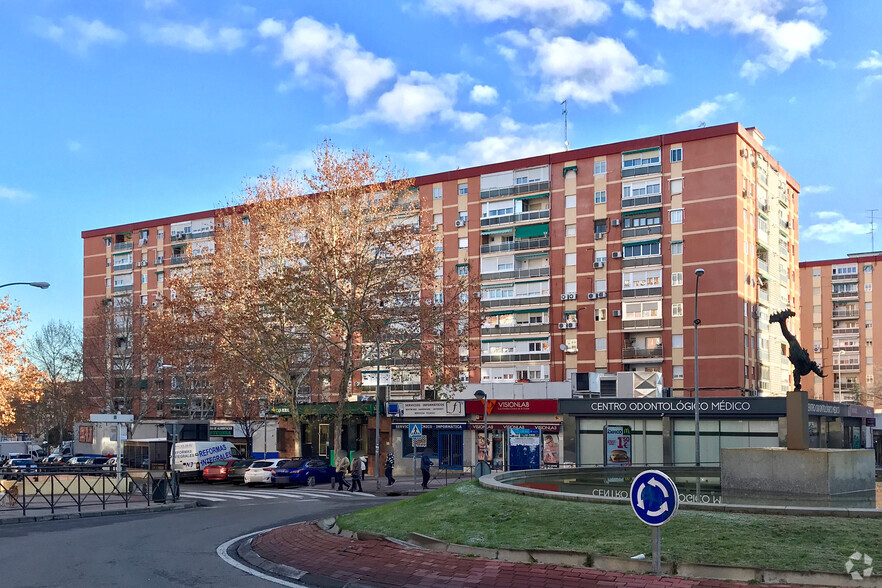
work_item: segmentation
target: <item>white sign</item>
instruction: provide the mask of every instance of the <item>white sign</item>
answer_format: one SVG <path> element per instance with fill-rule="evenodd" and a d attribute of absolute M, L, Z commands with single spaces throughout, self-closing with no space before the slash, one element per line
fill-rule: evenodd
<path fill-rule="evenodd" d="M 129 414 L 90 414 L 90 422 L 104 422 L 125 423 L 129 423 L 133 422 L 133 415 Z"/>
<path fill-rule="evenodd" d="M 387 402 L 386 407 L 386 413 L 391 416 L 412 418 L 465 417 L 465 405 L 464 401 L 441 401 L 415 402 Z"/>
<path fill-rule="evenodd" d="M 426 448 L 427 446 L 427 437 L 416 437 L 418 438 L 413 438 L 412 441 L 413 447 L 418 448 Z"/>
<path fill-rule="evenodd" d="M 422 431 L 422 425 L 414 423 L 414 424 L 409 425 L 409 438 L 418 438 L 423 436 Z"/>

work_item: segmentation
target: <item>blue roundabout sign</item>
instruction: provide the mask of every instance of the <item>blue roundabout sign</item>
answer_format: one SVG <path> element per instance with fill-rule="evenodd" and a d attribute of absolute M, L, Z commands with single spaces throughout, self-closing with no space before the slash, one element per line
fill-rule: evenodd
<path fill-rule="evenodd" d="M 630 490 L 630 500 L 632 508 L 639 519 L 646 524 L 653 526 L 659 526 L 664 524 L 676 513 L 679 503 L 679 494 L 676 486 L 672 479 L 662 472 L 657 470 L 646 470 L 637 475 L 633 480 Z"/>

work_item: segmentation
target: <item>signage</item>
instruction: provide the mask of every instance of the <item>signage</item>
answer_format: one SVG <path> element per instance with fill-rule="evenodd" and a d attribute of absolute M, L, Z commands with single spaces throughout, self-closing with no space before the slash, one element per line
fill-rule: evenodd
<path fill-rule="evenodd" d="M 606 466 L 630 466 L 632 461 L 632 434 L 630 426 L 624 426 L 606 425 L 604 429 L 605 448 L 604 455 L 604 462 Z"/>
<path fill-rule="evenodd" d="M 528 427 L 541 430 L 542 432 L 549 433 L 559 433 L 561 426 L 560 424 L 546 424 L 524 423 L 508 423 L 488 422 L 486 427 L 490 430 L 506 430 L 511 428 Z M 473 430 L 484 430 L 483 418 L 478 421 L 472 422 L 469 424 L 469 428 Z"/>
<path fill-rule="evenodd" d="M 558 399 L 561 414 L 584 415 L 618 415 L 685 416 L 694 415 L 695 405 L 693 398 L 600 398 L 596 399 Z M 699 400 L 699 413 L 706 416 L 734 417 L 751 416 L 773 416 L 778 417 L 786 415 L 786 399 L 782 397 L 719 397 Z M 808 402 L 808 414 L 812 416 L 840 417 L 845 416 L 866 418 L 872 415 L 872 411 L 869 407 L 814 400 Z"/>
<path fill-rule="evenodd" d="M 538 447 L 540 441 L 539 437 L 541 432 L 537 429 L 527 428 L 512 428 L 509 432 L 509 442 L 510 446 L 523 446 Z"/>
<path fill-rule="evenodd" d="M 209 436 L 234 436 L 233 427 L 231 424 L 231 426 L 217 427 L 209 427 Z"/>
<path fill-rule="evenodd" d="M 462 430 L 466 428 L 466 423 L 424 423 L 421 425 L 423 430 Z M 400 430 L 405 430 L 409 429 L 410 425 L 409 423 L 393 423 L 393 429 Z"/>
<path fill-rule="evenodd" d="M 275 406 L 270 409 L 270 413 L 281 416 L 290 416 L 292 412 L 290 406 L 286 405 L 280 406 Z"/>
<path fill-rule="evenodd" d="M 422 437 L 418 437 L 412 438 L 412 446 L 415 448 L 427 448 L 427 442 L 428 438 L 424 436 Z"/>
<path fill-rule="evenodd" d="M 555 399 L 538 399 L 530 400 L 508 399 L 487 399 L 487 414 L 558 414 L 558 401 Z M 483 403 L 478 400 L 465 401 L 466 412 L 470 414 L 476 414 L 483 415 L 484 411 Z"/>
<path fill-rule="evenodd" d="M 871 418 L 867 418 L 866 421 L 866 426 L 869 427 L 876 427 L 876 419 L 877 418 L 873 417 Z"/>
<path fill-rule="evenodd" d="M 134 419 L 133 414 L 90 414 L 90 422 L 102 422 L 125 423 L 132 423 Z"/>
<path fill-rule="evenodd" d="M 409 437 L 413 439 L 414 438 L 423 437 L 422 428 L 421 424 L 414 423 L 409 425 L 408 432 L 409 430 Z"/>
<path fill-rule="evenodd" d="M 78 441 L 81 443 L 91 444 L 93 441 L 93 427 L 91 426 L 79 425 Z"/>
<path fill-rule="evenodd" d="M 632 482 L 630 492 L 630 503 L 637 517 L 643 522 L 651 526 L 660 526 L 667 522 L 677 511 L 679 504 L 679 494 L 675 483 L 663 472 L 656 470 L 646 470 L 637 475 Z"/>
<path fill-rule="evenodd" d="M 390 416 L 408 418 L 436 418 L 465 417 L 465 407 L 463 401 L 437 401 L 419 402 L 415 401 L 413 402 L 390 402 L 386 403 L 386 414 Z"/>

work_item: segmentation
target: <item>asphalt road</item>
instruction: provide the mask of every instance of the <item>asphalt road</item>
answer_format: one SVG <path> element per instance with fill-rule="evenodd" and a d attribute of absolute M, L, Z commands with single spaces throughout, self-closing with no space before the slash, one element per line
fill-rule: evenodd
<path fill-rule="evenodd" d="M 328 491 L 327 486 L 317 489 L 288 489 L 277 491 L 267 487 L 248 488 L 226 485 L 182 484 L 182 493 L 200 493 L 215 500 L 199 500 L 212 506 L 172 512 L 21 524 L 0 526 L 0 585 L 22 587 L 86 586 L 93 588 L 108 586 L 179 586 L 193 587 L 273 586 L 277 584 L 254 577 L 224 562 L 216 553 L 218 546 L 232 538 L 271 527 L 332 516 L 395 500 L 347 493 L 345 497 Z"/>

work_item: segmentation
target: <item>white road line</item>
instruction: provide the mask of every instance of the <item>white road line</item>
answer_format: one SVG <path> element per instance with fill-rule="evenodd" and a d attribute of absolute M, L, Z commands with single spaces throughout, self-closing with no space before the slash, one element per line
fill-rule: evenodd
<path fill-rule="evenodd" d="M 235 500 L 247 500 L 250 498 L 237 496 L 215 492 L 181 492 L 181 496 L 205 498 L 209 499 L 213 497 L 218 500 L 223 500 L 227 498 Z"/>
<path fill-rule="evenodd" d="M 203 496 L 196 495 L 192 495 L 185 493 L 179 494 L 183 497 L 189 497 L 196 498 L 213 502 L 221 502 L 225 500 L 224 498 L 218 498 Z"/>
<path fill-rule="evenodd" d="M 268 575 L 253 569 L 236 560 L 227 553 L 230 546 L 241 540 L 263 533 L 273 530 L 275 528 L 271 528 L 236 537 L 218 546 L 216 552 L 221 559 L 230 565 L 253 576 L 275 583 L 293 588 L 308 588 L 307 585 L 302 584 L 285 580 Z"/>

